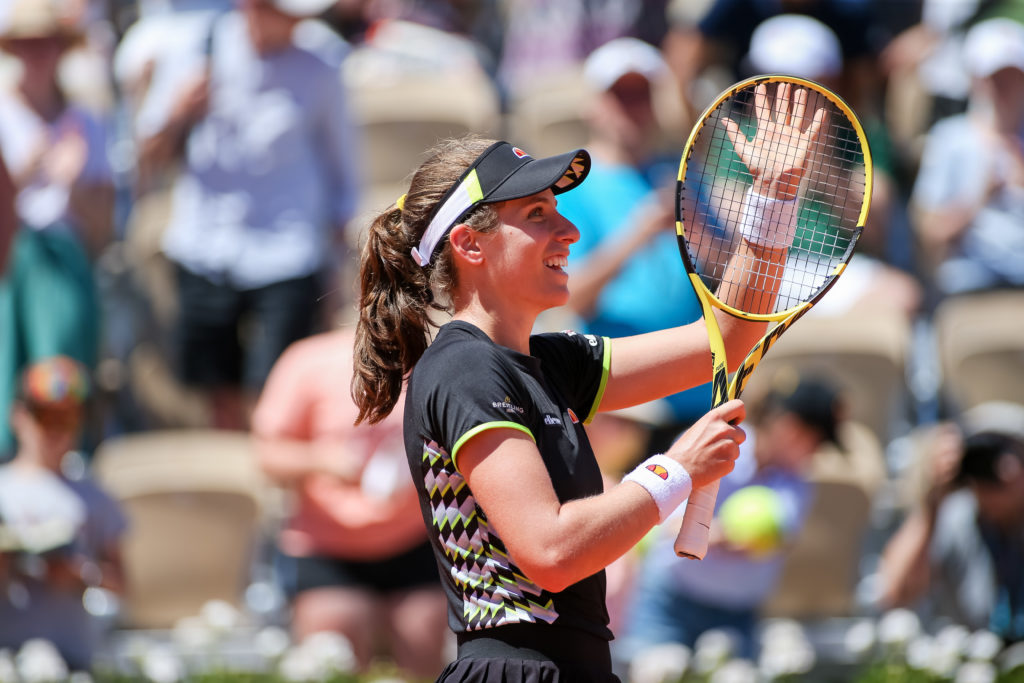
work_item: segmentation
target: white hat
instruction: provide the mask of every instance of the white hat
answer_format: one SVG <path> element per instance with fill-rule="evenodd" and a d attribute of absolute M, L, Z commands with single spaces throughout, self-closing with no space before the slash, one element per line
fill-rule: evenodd
<path fill-rule="evenodd" d="M 611 40 L 595 50 L 588 56 L 584 64 L 584 78 L 591 86 L 600 91 L 607 90 L 626 74 L 635 73 L 643 76 L 650 82 L 665 74 L 668 68 L 659 50 L 648 43 L 636 38 L 625 37 Z"/>
<path fill-rule="evenodd" d="M 338 2 L 338 0 L 271 0 L 271 4 L 283 13 L 296 17 L 314 17 L 323 13 L 332 6 Z"/>
<path fill-rule="evenodd" d="M 1008 401 L 987 401 L 964 411 L 962 418 L 962 423 L 965 433 L 969 436 L 987 432 L 993 432 L 1013 436 L 1024 441 L 1024 405 Z"/>
<path fill-rule="evenodd" d="M 967 32 L 964 42 L 964 59 L 968 70 L 973 76 L 982 78 L 990 76 L 1003 68 L 1011 67 L 1024 71 L 1024 25 L 1017 21 L 1005 18 L 996 18 L 983 21 L 975 25 Z"/>
<path fill-rule="evenodd" d="M 823 23 L 806 15 L 782 14 L 768 19 L 759 24 L 752 35 L 747 57 L 751 67 L 756 73 L 778 73 L 811 79 L 831 78 L 840 75 L 843 60 L 841 45 L 835 33 Z"/>

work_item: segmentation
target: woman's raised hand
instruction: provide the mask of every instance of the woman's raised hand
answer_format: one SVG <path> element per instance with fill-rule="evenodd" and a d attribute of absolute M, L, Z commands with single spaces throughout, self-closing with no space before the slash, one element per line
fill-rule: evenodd
<path fill-rule="evenodd" d="M 754 108 L 757 121 L 757 130 L 753 140 L 748 140 L 736 122 L 728 116 L 721 121 L 737 153 L 753 177 L 755 192 L 773 199 L 788 200 L 796 197 L 799 184 L 805 173 L 811 148 L 828 120 L 828 109 L 818 108 L 807 125 L 807 110 L 809 91 L 803 88 L 795 88 L 789 83 L 778 83 L 773 104 L 769 103 L 767 87 L 764 83 L 756 87 Z"/>

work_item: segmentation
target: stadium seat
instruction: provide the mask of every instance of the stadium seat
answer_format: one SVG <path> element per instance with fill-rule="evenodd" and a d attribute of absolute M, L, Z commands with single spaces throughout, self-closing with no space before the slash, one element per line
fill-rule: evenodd
<path fill-rule="evenodd" d="M 904 317 L 894 312 L 864 310 L 857 308 L 838 316 L 808 316 L 795 323 L 772 347 L 749 379 L 744 396 L 752 400 L 783 379 L 786 373 L 796 372 L 830 379 L 838 384 L 846 400 L 847 418 L 861 423 L 870 428 L 881 443 L 887 443 L 891 437 L 903 432 L 909 420 L 905 368 L 905 360 L 910 337 L 909 324 Z"/>
<path fill-rule="evenodd" d="M 137 628 L 170 628 L 180 618 L 196 615 L 207 601 L 218 599 L 240 607 L 248 580 L 267 491 L 250 446 L 250 438 L 247 433 L 206 430 L 167 430 L 113 437 L 99 444 L 93 466 L 97 481 L 122 505 L 130 524 L 123 550 L 126 586 L 121 618 L 125 626 Z"/>
<path fill-rule="evenodd" d="M 386 208 L 406 189 L 412 173 L 424 159 L 424 152 L 441 140 L 476 133 L 486 137 L 495 137 L 501 133 L 500 106 L 496 90 L 482 73 L 468 72 L 425 74 L 416 72 L 368 81 L 352 71 L 352 67 L 343 72 L 352 100 L 353 116 L 361 127 L 366 189 L 359 211 L 361 223 L 368 224 L 368 217 Z M 348 59 L 352 65 L 359 64 L 360 54 L 354 54 Z"/>
<path fill-rule="evenodd" d="M 989 292 L 948 298 L 937 306 L 933 320 L 943 375 L 943 390 L 956 409 L 965 410 L 989 401 L 1024 402 L 1024 290 Z"/>
<path fill-rule="evenodd" d="M 885 466 L 881 446 L 870 429 L 853 421 L 841 425 L 842 452 L 830 446 L 818 453 L 810 477 L 815 485 L 814 498 L 806 521 L 793 545 L 788 550 L 777 589 L 763 607 L 762 615 L 806 620 L 851 615 L 856 611 L 855 595 L 864 540 L 869 530 L 872 498 L 885 479 Z"/>

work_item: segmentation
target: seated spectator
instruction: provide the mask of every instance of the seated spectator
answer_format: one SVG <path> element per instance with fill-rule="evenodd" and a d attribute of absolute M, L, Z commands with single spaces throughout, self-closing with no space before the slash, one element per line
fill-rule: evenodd
<path fill-rule="evenodd" d="M 253 427 L 264 472 L 294 495 L 295 508 L 279 538 L 282 577 L 292 605 L 291 627 L 296 641 L 325 629 L 342 633 L 352 642 L 360 668 L 365 670 L 380 650 L 379 637 L 386 634 L 386 651 L 403 670 L 420 679 L 434 679 L 442 668 L 446 625 L 446 605 L 403 450 L 401 400 L 395 413 L 379 424 L 352 426 L 358 411 L 350 396 L 354 335 L 351 327 L 306 338 L 290 346 L 275 365 L 254 411 Z"/>
<path fill-rule="evenodd" d="M 213 426 L 238 430 L 247 427 L 251 406 L 273 363 L 287 345 L 317 330 L 328 307 L 324 295 L 346 294 L 347 286 L 326 282 L 346 247 L 341 236 L 356 207 L 359 176 L 355 163 L 360 157 L 358 131 L 349 118 L 337 62 L 318 49 L 301 46 L 297 32 L 302 21 L 326 8 L 332 1 L 240 0 L 237 10 L 211 17 L 204 35 L 190 41 L 187 51 L 168 53 L 169 63 L 157 63 L 136 121 L 143 167 L 157 168 L 181 162 L 168 226 L 162 237 L 162 249 L 176 268 L 179 306 L 177 367 L 182 382 L 203 392 L 210 399 Z"/>
<path fill-rule="evenodd" d="M 0 520 L 7 543 L 0 545 L 0 648 L 18 648 L 29 639 L 42 638 L 54 643 L 72 670 L 90 670 L 92 656 L 101 642 L 101 623 L 87 611 L 82 601 L 86 589 L 97 588 L 119 591 L 123 580 L 119 544 L 127 523 L 117 503 L 88 479 L 65 473 L 63 465 L 69 452 L 73 450 L 83 421 L 88 384 L 85 368 L 70 358 L 59 356 L 36 362 L 25 371 L 19 385 L 19 396 L 9 417 L 18 439 L 18 451 L 12 462 L 0 467 Z"/>
<path fill-rule="evenodd" d="M 925 611 L 927 616 L 949 618 L 970 628 L 988 628 L 1009 642 L 1024 640 L 1024 406 L 991 402 L 969 410 L 960 424 L 943 424 L 930 450 L 925 453 L 926 486 L 924 494 L 885 546 L 880 570 L 883 588 L 882 606 L 916 606 Z"/>
<path fill-rule="evenodd" d="M 1024 154 L 1021 135 L 1024 128 L 1024 25 L 1011 19 L 992 19 L 977 24 L 966 33 L 964 56 L 973 78 L 968 112 L 940 120 L 928 133 L 912 197 L 917 232 L 937 293 L 947 295 L 998 288 L 1024 286 Z"/>
<path fill-rule="evenodd" d="M 735 469 L 721 480 L 708 552 L 701 562 L 679 559 L 673 548 L 680 523 L 661 526 L 641 556 L 625 631 L 616 656 L 626 663 L 648 646 L 673 642 L 693 647 L 699 635 L 709 629 L 726 629 L 736 636 L 739 656 L 756 657 L 755 632 L 759 609 L 774 589 L 782 568 L 785 547 L 799 532 L 811 502 L 814 487 L 805 477 L 814 455 L 825 442 L 836 442 L 843 409 L 841 398 L 832 384 L 810 377 L 794 378 L 793 386 L 780 384 L 757 405 L 746 440 L 741 446 Z M 685 505 L 675 513 L 680 522 Z"/>

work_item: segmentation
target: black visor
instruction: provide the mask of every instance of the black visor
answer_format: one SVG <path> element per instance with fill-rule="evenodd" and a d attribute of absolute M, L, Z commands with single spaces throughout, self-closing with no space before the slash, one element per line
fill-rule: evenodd
<path fill-rule="evenodd" d="M 519 148 L 503 140 L 493 144 L 478 157 L 442 199 L 418 246 L 413 248 L 412 256 L 423 267 L 429 263 L 434 251 L 447 233 L 466 213 L 479 204 L 500 202 L 529 196 L 550 189 L 556 194 L 568 191 L 581 183 L 589 172 L 591 163 L 589 153 L 582 149 L 550 157 L 535 159 Z"/>

